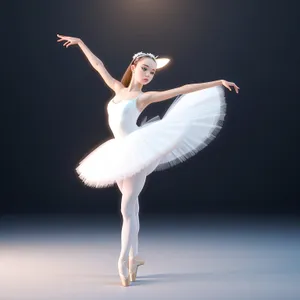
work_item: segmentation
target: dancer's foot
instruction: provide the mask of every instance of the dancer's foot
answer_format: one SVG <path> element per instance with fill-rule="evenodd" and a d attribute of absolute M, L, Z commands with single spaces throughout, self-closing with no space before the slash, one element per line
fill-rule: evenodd
<path fill-rule="evenodd" d="M 121 275 L 118 276 L 120 276 L 121 284 L 123 287 L 126 287 L 130 285 L 130 281 L 129 277 L 126 278 Z"/>
<path fill-rule="evenodd" d="M 130 281 L 136 281 L 136 279 L 138 268 L 139 266 L 144 265 L 145 262 L 139 258 L 137 257 L 133 258 L 129 258 L 129 277 Z"/>
<path fill-rule="evenodd" d="M 121 283 L 123 287 L 126 287 L 130 285 L 129 275 L 128 274 L 128 270 L 126 266 L 128 265 L 128 261 L 119 259 L 118 264 L 119 278 L 120 276 Z"/>

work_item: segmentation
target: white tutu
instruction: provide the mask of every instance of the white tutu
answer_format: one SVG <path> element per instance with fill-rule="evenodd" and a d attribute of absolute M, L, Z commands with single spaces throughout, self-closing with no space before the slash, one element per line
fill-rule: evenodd
<path fill-rule="evenodd" d="M 166 169 L 186 160 L 208 145 L 214 139 L 221 128 L 226 112 L 226 104 L 224 95 L 224 91 L 222 87 L 215 87 L 182 95 L 176 98 L 162 119 L 156 118 L 144 123 L 134 131 L 124 136 L 111 139 L 101 145 L 94 150 L 80 162 L 76 170 L 82 181 L 87 185 L 93 187 L 105 187 L 113 185 L 115 182 L 131 176 L 154 164 L 156 171 Z"/>

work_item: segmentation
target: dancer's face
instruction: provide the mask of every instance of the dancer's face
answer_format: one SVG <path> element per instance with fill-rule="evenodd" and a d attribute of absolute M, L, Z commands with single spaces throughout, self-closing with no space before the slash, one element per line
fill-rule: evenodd
<path fill-rule="evenodd" d="M 146 57 L 139 60 L 136 66 L 132 66 L 133 75 L 136 81 L 138 81 L 140 84 L 145 85 L 151 82 L 155 74 L 157 66 L 156 62 L 153 59 Z"/>

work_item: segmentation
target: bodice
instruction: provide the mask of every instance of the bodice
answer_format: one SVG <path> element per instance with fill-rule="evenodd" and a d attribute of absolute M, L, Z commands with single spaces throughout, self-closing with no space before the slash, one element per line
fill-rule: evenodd
<path fill-rule="evenodd" d="M 117 103 L 113 102 L 116 96 L 110 100 L 107 106 L 108 118 L 108 122 L 111 130 L 115 138 L 124 137 L 139 128 L 136 123 L 140 113 L 136 105 L 136 101 L 139 96 L 133 99 L 123 100 Z"/>

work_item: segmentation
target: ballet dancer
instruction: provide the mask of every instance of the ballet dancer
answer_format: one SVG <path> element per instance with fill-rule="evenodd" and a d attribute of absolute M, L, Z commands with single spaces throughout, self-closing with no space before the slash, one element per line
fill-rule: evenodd
<path fill-rule="evenodd" d="M 132 59 L 124 75 L 120 81 L 111 76 L 104 64 L 99 58 L 95 56 L 80 38 L 65 36 L 57 34 L 58 42 L 64 42 L 63 46 L 68 47 L 77 44 L 87 58 L 91 65 L 100 75 L 106 84 L 116 95 L 107 104 L 108 122 L 114 137 L 102 144 L 81 160 L 76 169 L 81 180 L 88 186 L 99 188 L 111 186 L 116 183 L 122 194 L 121 211 L 123 221 L 121 235 L 121 249 L 118 261 L 118 270 L 122 286 L 128 287 L 131 281 L 135 281 L 138 267 L 145 262 L 138 258 L 139 211 L 139 196 L 144 186 L 147 176 L 154 171 L 163 170 L 186 160 L 208 145 L 216 136 L 220 130 L 225 117 L 226 105 L 223 85 L 229 90 L 234 89 L 238 94 L 239 88 L 235 83 L 224 80 L 218 80 L 210 82 L 187 84 L 168 90 L 142 92 L 143 87 L 152 81 L 157 71 L 167 65 L 166 61 L 150 53 L 139 52 L 133 55 Z M 169 99 L 176 98 L 162 119 L 158 117 L 137 126 L 136 121 L 140 114 L 148 105 Z"/>

